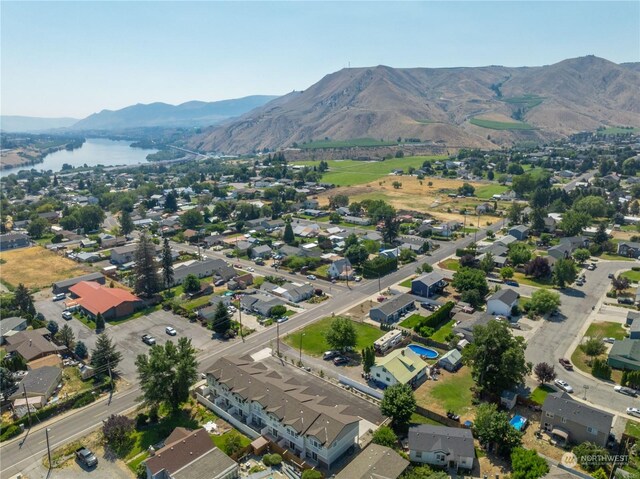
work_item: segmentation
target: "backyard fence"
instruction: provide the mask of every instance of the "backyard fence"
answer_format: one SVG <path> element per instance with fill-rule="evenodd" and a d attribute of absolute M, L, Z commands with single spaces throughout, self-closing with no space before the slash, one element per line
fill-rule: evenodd
<path fill-rule="evenodd" d="M 382 400 L 384 394 L 380 391 L 358 382 L 352 379 L 340 374 L 338 378 L 340 383 L 351 387 L 359 391 L 376 399 Z"/>

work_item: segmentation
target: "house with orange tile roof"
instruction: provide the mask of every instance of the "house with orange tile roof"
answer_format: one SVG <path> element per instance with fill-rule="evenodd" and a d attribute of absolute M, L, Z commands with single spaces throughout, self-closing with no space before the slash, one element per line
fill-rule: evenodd
<path fill-rule="evenodd" d="M 83 281 L 69 288 L 72 297 L 84 312 L 94 319 L 99 313 L 103 316 L 105 320 L 122 318 L 131 314 L 142 305 L 142 300 L 128 291 L 122 289 L 106 287 L 95 282 Z"/>

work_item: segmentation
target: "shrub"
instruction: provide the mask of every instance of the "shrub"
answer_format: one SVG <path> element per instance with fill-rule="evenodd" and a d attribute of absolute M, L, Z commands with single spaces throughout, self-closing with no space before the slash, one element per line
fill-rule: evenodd
<path fill-rule="evenodd" d="M 437 329 L 439 327 L 450 319 L 450 313 L 456 303 L 449 301 L 435 312 L 423 319 L 417 324 L 414 327 L 414 331 L 424 336 L 422 332 L 423 328 L 428 328 L 432 329 L 431 334 L 433 334 L 433 330 Z"/>
<path fill-rule="evenodd" d="M 91 392 L 93 391 L 87 391 L 83 393 L 77 398 L 73 404 L 72 408 L 74 409 L 83 407 L 95 401 L 95 395 Z"/>
<path fill-rule="evenodd" d="M 267 466 L 279 466 L 282 462 L 282 456 L 276 453 L 272 454 L 267 454 L 263 456 L 263 463 Z"/>
<path fill-rule="evenodd" d="M 148 419 L 148 415 L 144 413 L 139 413 L 136 417 L 136 423 L 135 425 L 136 429 L 139 429 L 145 426 L 146 426 Z"/>
<path fill-rule="evenodd" d="M 158 421 L 158 409 L 154 407 L 149 412 L 149 422 L 152 423 L 157 423 Z"/>
<path fill-rule="evenodd" d="M 301 477 L 301 479 L 323 479 L 323 474 L 319 471 L 313 469 L 309 469 L 304 471 Z"/>
<path fill-rule="evenodd" d="M 146 465 L 144 462 L 140 462 L 136 468 L 136 477 L 139 479 L 146 479 L 147 476 Z"/>
<path fill-rule="evenodd" d="M 2 434 L 0 434 L 0 442 L 2 442 L 12 438 L 20 434 L 22 431 L 21 427 L 17 425 L 11 425 L 2 429 Z"/>

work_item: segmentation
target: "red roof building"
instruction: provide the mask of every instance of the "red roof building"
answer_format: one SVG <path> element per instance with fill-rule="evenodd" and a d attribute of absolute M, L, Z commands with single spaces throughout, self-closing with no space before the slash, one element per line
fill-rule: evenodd
<path fill-rule="evenodd" d="M 99 313 L 106 319 L 115 319 L 124 317 L 132 314 L 141 303 L 140 298 L 122 289 L 116 288 L 109 288 L 94 282 L 83 281 L 69 288 L 71 295 L 80 306 L 89 316 L 94 317 Z"/>

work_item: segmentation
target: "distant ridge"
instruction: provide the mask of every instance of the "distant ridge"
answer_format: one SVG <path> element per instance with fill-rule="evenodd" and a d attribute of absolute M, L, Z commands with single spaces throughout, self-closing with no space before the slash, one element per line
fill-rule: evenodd
<path fill-rule="evenodd" d="M 68 127 L 78 122 L 78 119 L 72 118 L 45 118 L 24 116 L 8 115 L 2 115 L 0 118 L 0 130 L 7 132 L 37 132 Z"/>
<path fill-rule="evenodd" d="M 238 118 L 207 129 L 190 139 L 189 146 L 204 152 L 247 153 L 258 150 L 298 146 L 314 140 L 348 140 L 358 138 L 369 138 L 395 141 L 398 137 L 457 146 L 491 148 L 520 141 L 547 141 L 580 131 L 594 130 L 601 126 L 640 126 L 640 68 L 634 63 L 619 65 L 593 55 L 560 61 L 556 64 L 538 67 L 411 68 L 397 69 L 385 66 L 344 69 L 326 76 L 302 92 L 290 93 Z"/>

